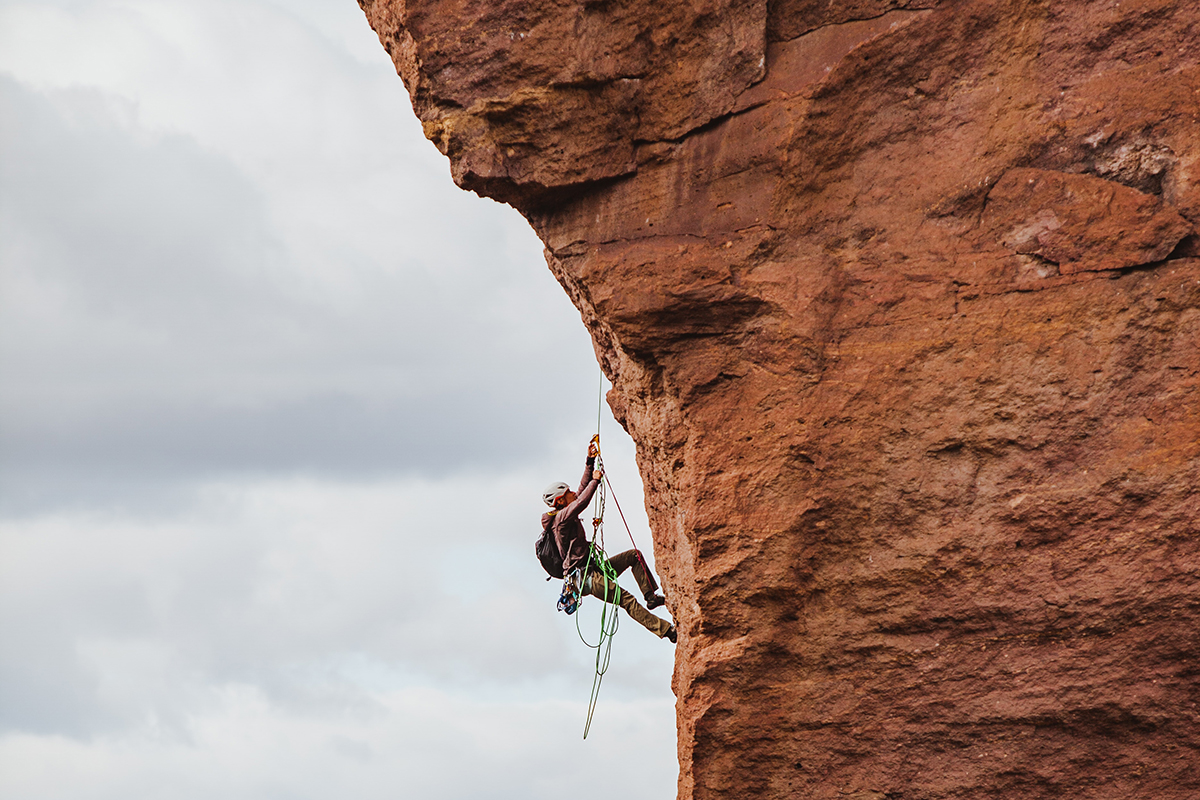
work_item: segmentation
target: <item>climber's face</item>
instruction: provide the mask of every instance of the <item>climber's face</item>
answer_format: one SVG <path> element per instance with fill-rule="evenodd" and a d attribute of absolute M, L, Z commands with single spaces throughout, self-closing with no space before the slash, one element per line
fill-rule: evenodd
<path fill-rule="evenodd" d="M 556 508 L 562 508 L 574 501 L 577 497 L 576 492 L 569 490 L 556 500 L 555 505 Z"/>

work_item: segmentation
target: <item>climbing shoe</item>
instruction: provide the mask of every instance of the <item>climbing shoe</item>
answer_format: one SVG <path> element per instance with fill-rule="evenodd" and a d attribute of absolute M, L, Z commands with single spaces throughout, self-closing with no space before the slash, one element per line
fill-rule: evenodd
<path fill-rule="evenodd" d="M 677 633 L 676 629 L 674 625 L 671 625 L 663 637 L 667 639 L 674 644 L 677 642 Z"/>
<path fill-rule="evenodd" d="M 645 596 L 646 606 L 647 610 L 653 610 L 665 604 L 665 598 L 660 594 L 652 593 Z"/>

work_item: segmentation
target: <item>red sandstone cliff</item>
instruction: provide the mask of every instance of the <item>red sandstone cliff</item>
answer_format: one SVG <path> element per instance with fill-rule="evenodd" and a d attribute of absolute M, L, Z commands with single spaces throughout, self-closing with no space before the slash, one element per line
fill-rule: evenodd
<path fill-rule="evenodd" d="M 1194 0 L 743 0 L 548 0 L 359 0 L 411 93 L 415 110 L 461 186 L 516 205 L 544 239 L 549 265 L 583 315 L 613 389 L 608 400 L 637 443 L 660 568 L 681 632 L 674 683 L 678 701 L 680 797 L 945 798 L 1200 798 L 1200 385 L 1200 5 Z"/>

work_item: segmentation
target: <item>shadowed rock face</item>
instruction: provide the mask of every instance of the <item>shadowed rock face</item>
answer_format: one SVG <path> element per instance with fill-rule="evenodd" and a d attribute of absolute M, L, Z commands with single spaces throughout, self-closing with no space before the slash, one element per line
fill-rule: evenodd
<path fill-rule="evenodd" d="M 543 238 L 549 265 L 581 312 L 613 388 L 608 400 L 637 443 L 660 569 L 681 634 L 673 683 L 678 698 L 680 797 L 943 798 L 1194 798 L 1200 796 L 1200 482 L 1200 9 L 1194 1 L 681 0 L 677 3 L 486 0 L 359 0 L 413 96 L 414 108 L 462 186 L 516 205 Z"/>

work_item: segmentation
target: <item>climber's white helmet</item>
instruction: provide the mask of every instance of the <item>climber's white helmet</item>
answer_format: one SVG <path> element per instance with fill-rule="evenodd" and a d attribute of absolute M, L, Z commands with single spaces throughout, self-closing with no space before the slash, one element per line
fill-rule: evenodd
<path fill-rule="evenodd" d="M 572 489 L 567 483 L 561 482 L 556 482 L 549 485 L 543 493 L 543 500 L 549 506 L 553 507 L 556 501 Z"/>

